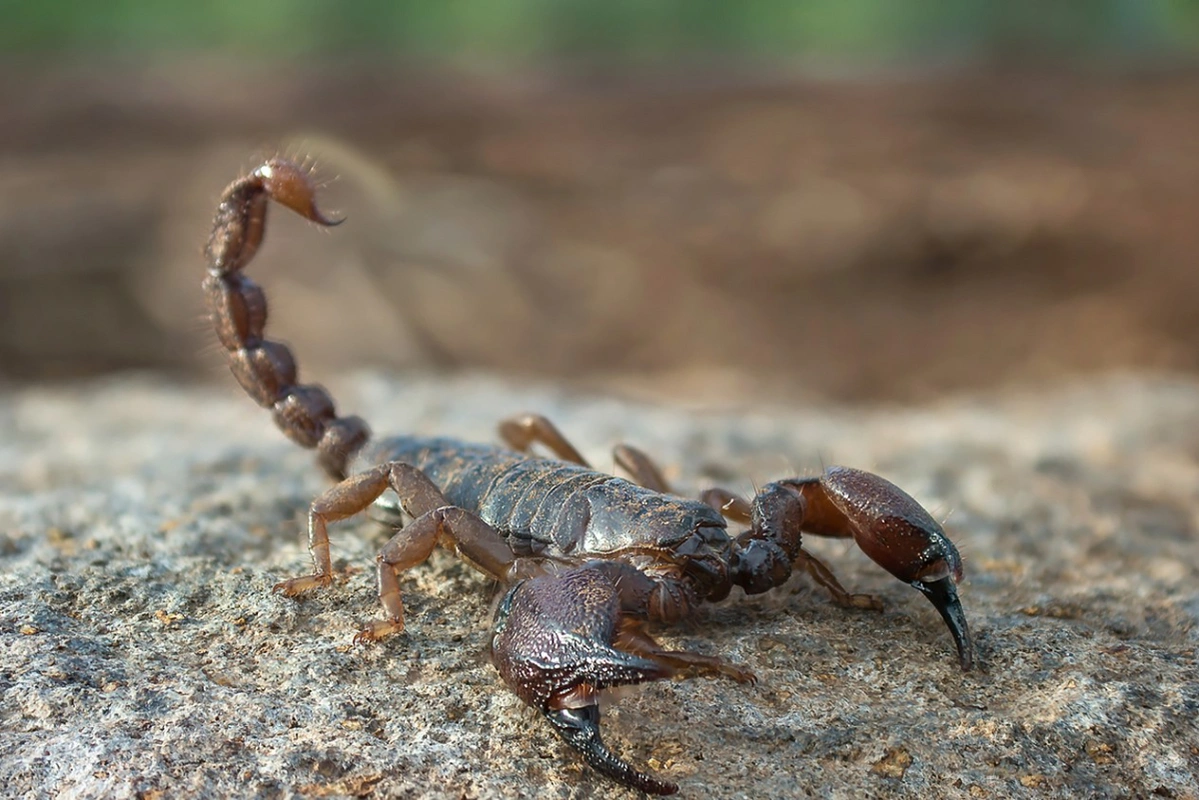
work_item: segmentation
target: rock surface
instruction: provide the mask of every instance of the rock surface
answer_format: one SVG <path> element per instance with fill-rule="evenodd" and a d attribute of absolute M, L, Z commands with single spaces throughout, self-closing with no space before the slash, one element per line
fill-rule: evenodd
<path fill-rule="evenodd" d="M 495 419 L 520 410 L 540 410 L 558 421 L 597 465 L 608 468 L 610 444 L 627 439 L 655 454 L 688 493 L 716 480 L 745 491 L 775 476 L 815 471 L 823 461 L 870 467 L 903 486 L 946 522 L 968 560 L 963 596 L 984 669 L 962 675 L 946 632 L 930 606 L 841 541 L 814 543 L 848 586 L 885 597 L 885 613 L 846 612 L 800 578 L 770 596 L 735 596 L 664 636 L 671 644 L 724 654 L 757 672 L 757 686 L 700 681 L 654 684 L 616 697 L 604 723 L 612 748 L 681 784 L 684 797 L 1198 797 L 1199 760 L 1199 383 L 1121 377 L 1054 391 L 877 411 L 797 410 L 698 414 L 467 377 L 390 379 L 360 375 L 336 385 L 342 408 L 363 413 L 381 431 L 419 431 L 490 440 Z M 502 688 L 484 653 L 492 587 L 445 553 L 406 577 L 409 631 L 376 647 L 350 646 L 357 623 L 376 614 L 372 559 L 385 534 L 367 521 L 344 523 L 334 533 L 334 561 L 343 575 L 332 589 L 298 604 L 271 594 L 271 584 L 308 567 L 300 532 L 307 503 L 324 485 L 308 454 L 293 447 L 232 387 L 183 387 L 129 378 L 68 388 L 13 389 L 0 398 L 0 794 L 17 797 L 578 797 L 623 795 L 576 760 L 539 719 Z"/>

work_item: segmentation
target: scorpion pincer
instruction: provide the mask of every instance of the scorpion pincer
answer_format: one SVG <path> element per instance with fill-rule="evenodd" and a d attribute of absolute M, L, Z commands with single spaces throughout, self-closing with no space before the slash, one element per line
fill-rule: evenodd
<path fill-rule="evenodd" d="M 505 587 L 489 642 L 493 661 L 503 681 L 595 769 L 620 783 L 654 794 L 673 794 L 678 786 L 640 771 L 610 751 L 600 736 L 598 694 L 611 687 L 696 674 L 752 682 L 752 672 L 715 656 L 662 648 L 647 631 L 647 625 L 677 623 L 705 603 L 725 598 L 734 585 L 753 595 L 782 585 L 798 567 L 846 607 L 882 609 L 878 597 L 847 592 L 826 565 L 802 547 L 802 534 L 853 539 L 875 563 L 928 597 L 954 636 L 961 669 L 971 670 L 975 652 L 955 586 L 962 578 L 961 557 L 938 523 L 910 496 L 881 477 L 859 470 L 833 466 L 817 477 L 783 479 L 767 485 L 750 501 L 717 488 L 692 501 L 674 494 L 653 461 L 633 447 L 617 446 L 615 459 L 634 481 L 595 471 L 545 417 L 527 415 L 500 424 L 505 448 L 448 439 L 398 436 L 371 444 L 368 426 L 357 416 L 340 416 L 324 388 L 298 382 L 295 360 L 286 345 L 263 338 L 268 309 L 263 291 L 243 274 L 263 239 L 269 199 L 322 226 L 337 224 L 318 212 L 312 178 L 301 166 L 284 159 L 272 159 L 230 185 L 222 195 L 206 250 L 208 275 L 204 283 L 213 324 L 236 380 L 294 442 L 317 451 L 320 464 L 337 483 L 311 503 L 307 530 L 314 571 L 279 583 L 275 590 L 290 597 L 330 584 L 333 576 L 327 525 L 377 505 L 408 518 L 377 556 L 378 591 L 384 615 L 358 632 L 356 642 L 373 642 L 404 630 L 399 575 L 425 561 L 439 543 Z M 538 458 L 529 452 L 534 443 L 549 449 L 556 459 Z M 730 535 L 730 519 L 745 529 Z"/>

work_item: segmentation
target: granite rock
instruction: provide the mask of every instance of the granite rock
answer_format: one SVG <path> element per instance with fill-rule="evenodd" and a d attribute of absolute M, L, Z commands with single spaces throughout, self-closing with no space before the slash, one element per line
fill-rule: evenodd
<path fill-rule="evenodd" d="M 1159 377 L 1112 377 L 1081 385 L 946 401 L 918 408 L 685 411 L 479 377 L 356 375 L 334 386 L 342 408 L 363 413 L 379 431 L 414 431 L 490 440 L 496 418 L 526 409 L 548 414 L 603 468 L 611 468 L 610 445 L 628 440 L 655 454 L 687 493 L 717 481 L 746 492 L 775 476 L 816 472 L 826 462 L 874 469 L 908 490 L 945 522 L 967 559 L 962 597 L 977 640 L 982 669 L 961 674 L 948 635 L 930 605 L 842 541 L 813 542 L 849 587 L 885 598 L 883 613 L 840 610 L 801 577 L 768 596 L 735 596 L 663 635 L 670 644 L 725 655 L 754 669 L 758 685 L 689 681 L 648 685 L 613 697 L 604 726 L 614 750 L 681 784 L 684 797 L 1199 797 L 1199 383 Z M 404 578 L 409 630 L 375 647 L 352 646 L 356 625 L 376 614 L 372 557 L 387 533 L 366 520 L 340 524 L 332 536 L 339 581 L 329 590 L 298 603 L 270 593 L 272 584 L 308 568 L 301 533 L 307 503 L 325 485 L 309 454 L 293 447 L 232 386 L 181 386 L 150 378 L 127 377 L 67 387 L 11 388 L 0 397 L 0 794 L 15 797 L 578 797 L 623 795 L 576 760 L 541 721 L 502 687 L 484 652 L 494 586 L 443 552 Z"/>

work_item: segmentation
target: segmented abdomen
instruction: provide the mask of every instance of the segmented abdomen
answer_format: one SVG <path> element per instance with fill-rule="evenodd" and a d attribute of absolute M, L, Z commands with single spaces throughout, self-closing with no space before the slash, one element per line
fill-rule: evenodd
<path fill-rule="evenodd" d="M 578 552 L 601 553 L 641 546 L 667 546 L 688 537 L 698 526 L 724 527 L 722 516 L 704 504 L 657 493 L 620 478 L 569 463 L 533 457 L 497 447 L 466 443 L 453 439 L 400 436 L 380 442 L 369 456 L 373 464 L 393 460 L 412 464 L 421 470 L 439 487 L 450 503 L 475 513 L 506 536 L 519 555 L 539 554 L 569 556 Z M 394 505 L 394 496 L 384 500 Z"/>

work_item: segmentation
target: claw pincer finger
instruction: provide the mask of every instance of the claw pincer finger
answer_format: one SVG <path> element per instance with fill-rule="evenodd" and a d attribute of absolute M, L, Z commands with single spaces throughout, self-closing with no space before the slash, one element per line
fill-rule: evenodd
<path fill-rule="evenodd" d="M 678 791 L 678 785 L 638 771 L 611 753 L 602 741 L 599 731 L 599 707 L 593 704 L 577 708 L 566 708 L 546 712 L 547 718 L 564 741 L 580 752 L 588 763 L 599 772 L 619 782 L 649 794 L 670 795 Z"/>

